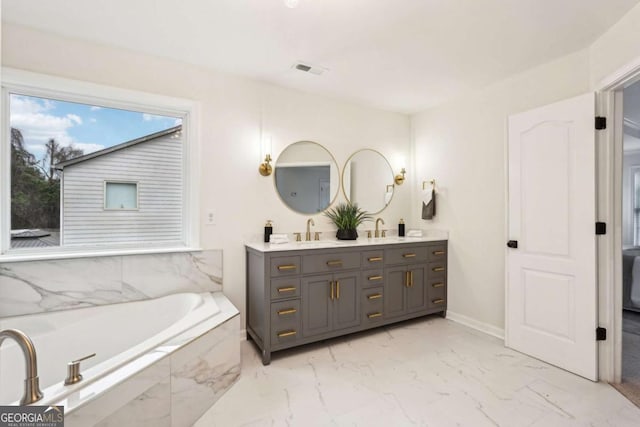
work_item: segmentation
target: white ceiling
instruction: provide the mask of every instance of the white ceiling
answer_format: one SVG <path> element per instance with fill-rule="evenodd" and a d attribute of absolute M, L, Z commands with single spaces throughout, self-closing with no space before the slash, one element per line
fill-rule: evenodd
<path fill-rule="evenodd" d="M 300 0 L 296 9 L 286 8 L 283 0 L 11 0 L 2 2 L 2 20 L 64 35 L 170 58 L 312 92 L 335 96 L 368 105 L 399 112 L 416 112 L 442 102 L 472 88 L 482 86 L 588 46 L 640 0 Z M 328 72 L 320 77 L 291 69 L 297 59 L 328 68 Z"/>

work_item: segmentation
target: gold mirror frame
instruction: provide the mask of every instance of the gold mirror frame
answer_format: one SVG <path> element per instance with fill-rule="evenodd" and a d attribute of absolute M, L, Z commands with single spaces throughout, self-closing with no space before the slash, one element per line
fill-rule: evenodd
<path fill-rule="evenodd" d="M 392 167 L 389 161 L 383 154 L 376 150 L 367 148 L 363 148 L 354 152 L 354 153 L 349 156 L 342 169 L 341 182 L 342 191 L 345 198 L 349 203 L 353 203 L 351 199 L 347 194 L 345 187 L 346 180 L 344 175 L 347 170 L 350 170 L 349 164 L 357 154 L 366 151 L 375 153 L 382 158 L 389 169 L 389 183 L 385 185 L 385 194 L 389 192 L 389 188 L 391 188 L 391 195 L 389 199 L 380 210 L 374 212 L 372 211 L 368 211 L 365 206 L 362 206 L 359 202 L 355 201 L 359 207 L 365 210 L 372 215 L 379 214 L 387 208 L 393 199 L 395 192 L 394 176 Z"/>
<path fill-rule="evenodd" d="M 327 210 L 336 200 L 340 192 L 341 181 L 341 175 L 339 166 L 333 154 L 324 146 L 314 141 L 306 140 L 300 140 L 302 141 L 297 141 L 290 144 L 283 149 L 274 163 L 273 170 L 273 183 L 275 191 L 282 203 L 293 212 L 304 215 L 314 215 L 319 214 Z M 278 188 L 277 181 L 277 173 L 278 163 L 281 159 L 282 155 L 290 148 L 294 145 L 304 143 L 314 144 L 323 149 L 328 155 L 332 164 L 335 166 L 336 186 L 335 193 L 329 195 L 330 199 L 326 207 L 320 211 L 314 212 L 305 212 L 298 210 L 291 206 L 289 204 L 282 196 Z"/>

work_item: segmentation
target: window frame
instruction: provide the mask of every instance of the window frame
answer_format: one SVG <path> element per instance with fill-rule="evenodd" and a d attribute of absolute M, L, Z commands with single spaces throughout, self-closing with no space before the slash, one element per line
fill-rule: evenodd
<path fill-rule="evenodd" d="M 0 262 L 15 261 L 134 254 L 159 253 L 200 250 L 200 233 L 199 184 L 200 174 L 199 149 L 200 103 L 196 101 L 58 77 L 3 67 L 0 72 L 1 84 L 0 123 L 2 135 L 0 139 Z M 183 152 L 183 188 L 182 233 L 181 241 L 158 244 L 146 242 L 137 242 L 133 244 L 101 245 L 87 245 L 68 247 L 61 246 L 46 248 L 30 248 L 10 249 L 10 211 L 11 195 L 10 172 L 11 168 L 10 143 L 9 97 L 11 93 L 107 107 L 182 118 L 184 143 Z"/>
<path fill-rule="evenodd" d="M 139 181 L 109 180 L 104 180 L 103 187 L 103 211 L 139 211 Z M 128 184 L 135 185 L 135 190 L 136 206 L 133 208 L 111 208 L 107 207 L 107 190 L 108 184 Z"/>

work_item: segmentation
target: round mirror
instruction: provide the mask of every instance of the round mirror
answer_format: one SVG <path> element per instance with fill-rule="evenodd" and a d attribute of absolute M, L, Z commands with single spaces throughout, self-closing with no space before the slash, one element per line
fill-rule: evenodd
<path fill-rule="evenodd" d="M 382 154 L 374 150 L 368 149 L 363 149 L 352 154 L 345 164 L 342 175 L 342 184 L 344 193 L 347 200 L 372 214 L 380 213 L 391 201 L 394 190 L 394 175 L 390 164 Z"/>
<path fill-rule="evenodd" d="M 339 186 L 339 176 L 337 164 L 331 153 L 319 144 L 309 141 L 301 141 L 289 145 L 280 155 L 275 165 L 274 178 L 277 191 L 283 202 L 290 208 L 300 213 L 307 214 L 314 214 L 323 211 L 328 208 L 337 195 Z"/>

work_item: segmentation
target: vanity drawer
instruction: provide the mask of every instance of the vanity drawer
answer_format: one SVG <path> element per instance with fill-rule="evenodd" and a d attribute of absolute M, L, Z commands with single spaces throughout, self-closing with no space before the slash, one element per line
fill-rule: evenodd
<path fill-rule="evenodd" d="M 271 303 L 271 320 L 272 342 L 274 345 L 287 343 L 295 341 L 301 336 L 301 325 L 300 300 L 292 300 L 283 302 Z"/>
<path fill-rule="evenodd" d="M 428 261 L 435 261 L 446 260 L 447 258 L 447 250 L 446 245 L 439 245 L 437 246 L 430 246 L 428 249 Z"/>
<path fill-rule="evenodd" d="M 271 279 L 271 299 L 294 298 L 300 297 L 300 278 L 282 278 L 278 279 Z"/>
<path fill-rule="evenodd" d="M 362 291 L 362 306 L 361 304 L 362 320 L 363 324 L 367 324 L 378 323 L 384 319 L 383 287 L 377 287 L 375 288 L 369 288 Z"/>
<path fill-rule="evenodd" d="M 361 263 L 363 268 L 374 268 L 381 267 L 384 262 L 384 250 L 377 250 L 375 251 L 367 251 L 362 253 L 362 259 Z"/>
<path fill-rule="evenodd" d="M 302 269 L 304 274 L 313 273 L 320 273 L 360 268 L 361 254 L 358 252 L 348 252 L 344 253 L 306 255 L 302 257 Z"/>
<path fill-rule="evenodd" d="M 271 277 L 286 276 L 295 275 L 300 274 L 300 256 L 289 256 L 285 257 L 276 257 L 271 259 L 271 264 L 270 271 Z"/>
<path fill-rule="evenodd" d="M 379 286 L 384 284 L 384 272 L 382 268 L 374 270 L 367 270 L 362 272 L 362 280 L 361 282 L 363 287 L 375 286 Z"/>
<path fill-rule="evenodd" d="M 444 278 L 432 278 L 427 281 L 427 291 L 429 299 L 433 300 L 438 299 L 446 299 L 447 291 L 446 283 Z"/>
<path fill-rule="evenodd" d="M 408 248 L 394 248 L 385 250 L 385 265 L 401 264 L 418 263 L 427 261 L 429 248 L 425 247 L 412 247 Z"/>
<path fill-rule="evenodd" d="M 445 277 L 446 273 L 446 261 L 442 260 L 444 261 L 434 262 L 430 262 L 428 265 L 428 271 L 429 277 Z"/>

